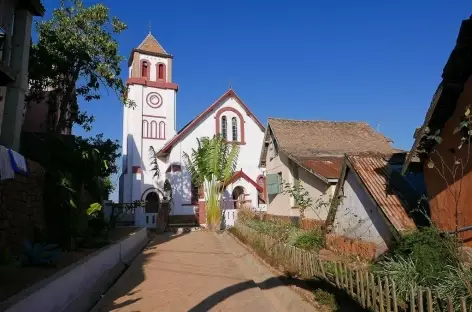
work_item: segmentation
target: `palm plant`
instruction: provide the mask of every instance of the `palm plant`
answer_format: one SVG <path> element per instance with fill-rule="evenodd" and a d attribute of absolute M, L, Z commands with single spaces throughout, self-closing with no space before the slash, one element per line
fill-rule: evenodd
<path fill-rule="evenodd" d="M 210 229 L 218 229 L 220 224 L 221 216 L 220 203 L 225 184 L 232 176 L 236 168 L 239 152 L 239 146 L 229 143 L 222 136 L 215 136 L 212 138 L 205 137 L 197 140 L 198 144 L 198 149 L 192 149 L 191 156 L 184 152 L 184 159 L 187 170 L 191 173 L 192 180 L 196 185 L 203 186 L 203 188 L 206 204 L 206 214 L 207 224 Z"/>

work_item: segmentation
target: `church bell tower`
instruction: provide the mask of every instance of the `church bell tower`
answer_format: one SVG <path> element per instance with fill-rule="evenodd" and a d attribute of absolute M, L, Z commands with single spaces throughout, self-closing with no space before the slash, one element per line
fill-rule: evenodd
<path fill-rule="evenodd" d="M 135 107 L 124 107 L 123 128 L 123 139 L 122 143 L 123 151 L 123 172 L 120 182 L 120 202 L 130 202 L 142 199 L 147 189 L 156 188 L 161 181 L 155 181 L 153 174 L 150 170 L 149 155 L 150 146 L 156 151 L 161 149 L 167 141 L 176 134 L 176 96 L 179 86 L 172 81 L 172 66 L 173 56 L 166 52 L 154 36 L 150 32 L 138 47 L 132 50 L 128 61 L 129 77 L 127 81 L 128 89 L 128 99 L 134 102 Z"/>

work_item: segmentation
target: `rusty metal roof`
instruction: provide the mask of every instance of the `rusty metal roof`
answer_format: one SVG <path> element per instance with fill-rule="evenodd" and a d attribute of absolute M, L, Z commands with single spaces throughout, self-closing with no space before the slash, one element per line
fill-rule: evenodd
<path fill-rule="evenodd" d="M 346 155 L 347 159 L 362 181 L 368 191 L 393 226 L 400 232 L 411 230 L 416 228 L 415 224 L 411 218 L 409 217 L 404 205 L 398 194 L 388 188 L 388 182 L 390 179 L 390 174 L 387 166 L 388 162 L 385 157 L 375 156 Z"/>
<path fill-rule="evenodd" d="M 313 171 L 314 172 L 328 179 L 338 179 L 341 171 L 343 159 L 342 157 L 314 157 L 312 158 L 305 158 L 299 160 L 302 166 Z"/>

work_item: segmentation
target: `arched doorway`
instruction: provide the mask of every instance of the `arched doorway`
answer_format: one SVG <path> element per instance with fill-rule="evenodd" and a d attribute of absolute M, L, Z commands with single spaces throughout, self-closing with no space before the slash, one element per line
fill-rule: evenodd
<path fill-rule="evenodd" d="M 242 186 L 238 186 L 234 188 L 232 192 L 232 197 L 234 201 L 234 208 L 237 209 L 243 208 L 244 203 L 245 199 L 245 191 L 243 187 Z"/>
<path fill-rule="evenodd" d="M 153 225 L 157 223 L 156 222 L 157 215 L 159 211 L 160 202 L 159 195 L 155 192 L 151 192 L 146 195 L 145 200 L 145 204 L 146 224 L 151 225 L 149 224 Z"/>

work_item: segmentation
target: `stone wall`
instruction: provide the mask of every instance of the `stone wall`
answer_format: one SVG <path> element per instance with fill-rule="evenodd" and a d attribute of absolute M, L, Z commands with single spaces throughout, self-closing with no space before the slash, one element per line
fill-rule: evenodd
<path fill-rule="evenodd" d="M 36 228 L 43 232 L 45 228 L 43 204 L 43 195 L 45 172 L 44 168 L 36 162 L 28 160 L 28 165 L 30 169 L 30 176 L 27 177 L 16 173 L 15 179 L 0 181 L 0 249 L 7 248 L 11 251 L 16 251 L 21 250 L 24 240 L 28 238 L 32 239 Z"/>

